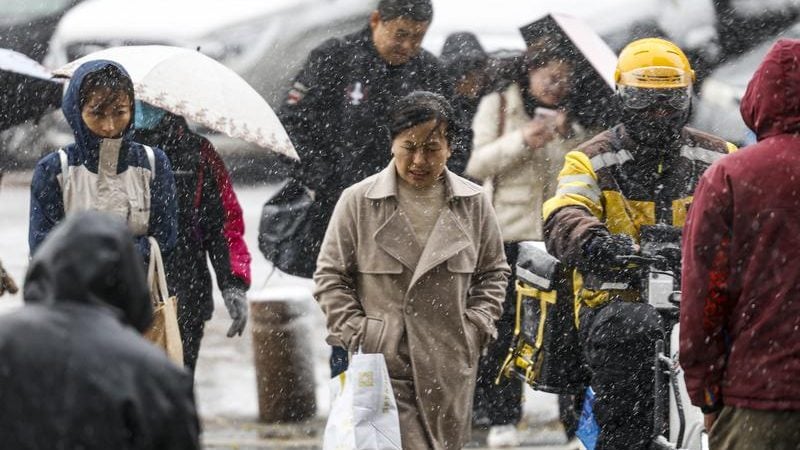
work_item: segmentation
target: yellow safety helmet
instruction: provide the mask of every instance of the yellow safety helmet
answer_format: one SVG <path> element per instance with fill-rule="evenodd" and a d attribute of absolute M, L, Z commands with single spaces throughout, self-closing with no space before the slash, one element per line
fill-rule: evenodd
<path fill-rule="evenodd" d="M 665 89 L 690 87 L 695 82 L 695 73 L 683 51 L 677 46 L 671 42 L 660 38 L 646 38 L 631 42 L 620 53 L 615 74 L 615 81 L 618 86 L 626 86 L 640 88 L 646 88 Z"/>

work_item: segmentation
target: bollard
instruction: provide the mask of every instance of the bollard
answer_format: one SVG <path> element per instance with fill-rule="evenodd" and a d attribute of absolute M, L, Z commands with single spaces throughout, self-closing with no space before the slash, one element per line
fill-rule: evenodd
<path fill-rule="evenodd" d="M 259 405 L 259 421 L 266 423 L 281 423 L 302 421 L 313 417 L 316 413 L 315 384 L 311 354 L 307 341 L 308 331 L 302 316 L 301 299 L 286 292 L 277 291 L 250 301 L 250 310 L 252 325 L 254 355 Z"/>

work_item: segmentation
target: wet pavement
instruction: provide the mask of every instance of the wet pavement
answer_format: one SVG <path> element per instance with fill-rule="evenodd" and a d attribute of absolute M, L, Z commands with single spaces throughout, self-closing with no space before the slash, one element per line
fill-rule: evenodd
<path fill-rule="evenodd" d="M 252 300 L 267 297 L 292 297 L 302 312 L 299 324 L 306 346 L 302 351 L 310 354 L 316 397 L 317 413 L 313 419 L 301 423 L 269 425 L 258 422 L 258 401 L 251 329 L 250 323 L 242 337 L 229 338 L 225 336 L 230 320 L 218 291 L 214 292 L 216 310 L 213 318 L 208 322 L 196 372 L 196 397 L 204 428 L 203 439 L 204 447 L 210 449 L 320 449 L 329 400 L 328 389 L 328 347 L 324 340 L 325 333 L 323 316 L 310 295 L 311 281 L 276 273 L 267 281 L 271 266 L 258 251 L 257 240 L 258 221 L 262 205 L 275 186 L 235 186 L 245 214 L 246 240 L 253 257 L 253 285 L 248 295 Z M 4 176 L 0 197 L 0 258 L 9 272 L 21 285 L 27 264 L 27 234 L 30 173 L 9 173 Z M 561 450 L 578 448 L 576 443 L 567 444 L 563 431 L 557 420 L 557 402 L 555 396 L 526 389 L 523 421 L 519 426 L 520 438 L 524 446 L 519 448 Z M 22 299 L 18 295 L 0 297 L 0 314 L 19 307 Z M 470 448 L 479 449 L 485 444 L 486 430 L 475 430 Z"/>

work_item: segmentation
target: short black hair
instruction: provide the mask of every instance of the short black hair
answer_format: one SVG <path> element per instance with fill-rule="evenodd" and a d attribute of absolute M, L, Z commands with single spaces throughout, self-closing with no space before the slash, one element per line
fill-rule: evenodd
<path fill-rule="evenodd" d="M 442 95 L 426 91 L 415 91 L 396 102 L 389 113 L 389 129 L 392 140 L 402 132 L 408 129 L 431 120 L 435 120 L 445 127 L 445 136 L 449 143 L 453 142 L 456 131 L 454 110 L 446 98 Z"/>
<path fill-rule="evenodd" d="M 134 100 L 134 89 L 131 79 L 116 66 L 110 64 L 102 68 L 87 75 L 82 82 L 79 92 L 79 105 L 82 110 L 89 100 L 90 93 L 99 89 L 107 89 L 110 93 L 109 98 L 100 106 L 105 106 L 120 98 L 123 94 L 128 97 L 132 107 Z"/>
<path fill-rule="evenodd" d="M 380 0 L 377 9 L 382 21 L 388 21 L 400 18 L 406 18 L 418 22 L 431 22 L 433 15 L 433 8 L 431 0 Z"/>

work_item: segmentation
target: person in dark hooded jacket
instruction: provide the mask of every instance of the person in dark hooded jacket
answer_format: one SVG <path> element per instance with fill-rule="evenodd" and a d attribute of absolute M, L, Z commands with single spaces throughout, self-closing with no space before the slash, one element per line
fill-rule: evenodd
<path fill-rule="evenodd" d="M 451 102 L 461 129 L 472 129 L 472 123 L 483 95 L 487 93 L 490 87 L 489 82 L 488 70 L 489 57 L 474 34 L 467 32 L 456 32 L 447 37 L 443 46 L 440 59 L 453 91 Z M 468 163 L 473 143 L 473 133 L 465 133 L 464 151 L 457 152 L 448 162 L 448 167 L 460 175 L 464 175 Z"/>
<path fill-rule="evenodd" d="M 449 78 L 453 87 L 454 94 L 451 100 L 454 110 L 462 113 L 467 127 L 471 127 L 472 119 L 477 111 L 479 102 L 490 86 L 488 72 L 489 57 L 474 34 L 467 32 L 456 32 L 447 37 L 442 48 L 440 59 L 444 68 L 445 73 Z"/>
<path fill-rule="evenodd" d="M 136 129 L 135 140 L 163 149 L 174 167 L 177 193 L 178 215 L 177 245 L 167 261 L 166 269 L 169 288 L 178 298 L 178 318 L 184 350 L 184 365 L 194 373 L 206 321 L 210 319 L 214 308 L 211 277 L 207 260 L 210 257 L 223 298 L 233 321 L 228 331 L 228 337 L 242 334 L 247 320 L 247 307 L 246 292 L 250 285 L 250 266 L 251 258 L 244 240 L 244 223 L 241 209 L 224 163 L 210 141 L 190 130 L 184 118 L 142 102 L 137 102 Z"/>
<path fill-rule="evenodd" d="M 92 60 L 75 69 L 62 103 L 63 114 L 74 131 L 75 143 L 42 158 L 34 170 L 31 186 L 29 229 L 29 248 L 32 255 L 53 227 L 67 216 L 77 211 L 98 210 L 112 213 L 126 220 L 136 240 L 137 247 L 146 261 L 149 256 L 148 236 L 153 236 L 166 256 L 173 249 L 176 239 L 175 183 L 169 160 L 161 150 L 144 146 L 133 141 L 134 94 L 132 81 L 123 67 L 116 63 L 104 60 Z"/>
<path fill-rule="evenodd" d="M 150 325 L 153 312 L 142 260 L 134 246 L 132 235 L 123 221 L 106 213 L 82 212 L 72 216 L 53 229 L 34 256 L 27 273 L 24 289 L 25 306 L 0 318 L 0 444 L 7 449 L 119 449 L 199 449 L 199 427 L 190 375 L 169 361 L 163 351 L 145 340 L 140 333 Z"/>
<path fill-rule="evenodd" d="M 700 179 L 686 225 L 683 243 L 683 271 L 680 316 L 680 360 L 691 402 L 704 410 L 712 449 L 800 449 L 800 339 L 800 164 L 800 104 L 797 100 L 800 84 L 800 40 L 781 39 L 771 49 L 749 83 L 740 107 L 743 120 L 757 136 L 759 142 L 713 164 Z"/>

